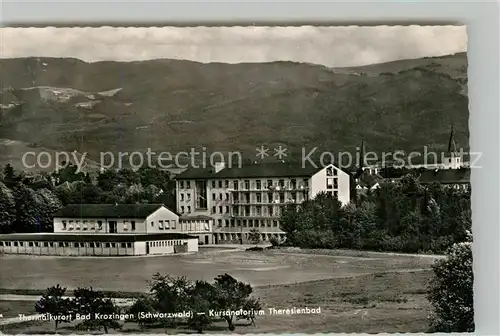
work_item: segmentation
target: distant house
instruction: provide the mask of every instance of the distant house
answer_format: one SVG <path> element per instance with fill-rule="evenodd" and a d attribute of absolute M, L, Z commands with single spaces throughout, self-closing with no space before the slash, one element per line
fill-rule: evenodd
<path fill-rule="evenodd" d="M 356 184 L 356 190 L 362 193 L 368 190 L 374 190 L 379 188 L 381 184 L 387 182 L 385 179 L 376 172 L 376 169 L 364 169 L 362 173 L 358 175 L 356 179 L 355 178 Z"/>
<path fill-rule="evenodd" d="M 470 178 L 471 168 L 462 168 L 460 169 L 444 169 L 426 170 L 422 172 L 418 178 L 421 184 L 428 185 L 433 183 L 437 183 L 458 189 L 470 190 Z"/>
<path fill-rule="evenodd" d="M 54 233 L 48 233 L 12 234 L 0 235 L 0 251 L 13 254 L 63 255 L 80 256 L 78 255 L 109 256 L 163 254 L 198 251 L 198 244 L 200 240 L 204 243 L 211 243 L 212 232 L 211 218 L 198 216 L 182 216 L 160 204 L 73 204 L 63 208 L 54 215 Z"/>

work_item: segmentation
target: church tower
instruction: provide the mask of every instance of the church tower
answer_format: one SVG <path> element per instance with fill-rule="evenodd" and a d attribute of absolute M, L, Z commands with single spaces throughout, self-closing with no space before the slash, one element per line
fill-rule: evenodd
<path fill-rule="evenodd" d="M 456 143 L 454 137 L 454 130 L 453 125 L 452 125 L 448 143 L 448 147 L 443 162 L 443 168 L 446 169 L 458 169 L 462 167 L 462 158 L 459 153 L 457 149 Z"/>

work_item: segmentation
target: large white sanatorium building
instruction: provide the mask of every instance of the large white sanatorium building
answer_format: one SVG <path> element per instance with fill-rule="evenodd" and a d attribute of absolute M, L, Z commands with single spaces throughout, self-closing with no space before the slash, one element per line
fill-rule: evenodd
<path fill-rule="evenodd" d="M 280 239 L 286 234 L 280 229 L 279 222 L 280 210 L 284 205 L 292 203 L 299 204 L 306 200 L 314 198 L 319 192 L 326 192 L 337 198 L 344 206 L 350 202 L 351 194 L 351 175 L 332 164 L 320 167 L 310 164 L 279 163 L 250 164 L 239 167 L 227 167 L 222 163 L 217 163 L 215 167 L 190 169 L 176 176 L 177 184 L 176 190 L 177 212 L 183 215 L 199 215 L 213 218 L 213 244 L 247 242 L 249 230 L 256 229 L 261 233 L 262 240 L 267 241 L 273 236 Z"/>
<path fill-rule="evenodd" d="M 160 204 L 79 204 L 77 205 L 68 205 L 54 215 L 54 233 L 20 233 L 0 235 L 0 252 L 12 254 L 61 255 L 124 256 L 194 252 L 198 251 L 198 241 L 209 242 L 212 230 L 210 218 L 202 216 L 181 216 Z"/>

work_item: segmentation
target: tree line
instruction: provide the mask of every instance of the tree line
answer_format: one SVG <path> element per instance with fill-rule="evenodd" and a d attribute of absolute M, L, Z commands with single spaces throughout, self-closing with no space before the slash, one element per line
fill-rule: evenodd
<path fill-rule="evenodd" d="M 70 164 L 61 170 L 51 173 L 40 173 L 29 175 L 21 171 L 15 171 L 12 166 L 6 165 L 0 175 L 0 233 L 53 232 L 53 214 L 65 205 L 70 204 L 110 204 L 161 203 L 175 209 L 175 182 L 171 177 L 168 172 L 153 168 L 145 167 L 135 171 L 126 168 L 119 170 L 106 170 L 93 176 L 78 171 L 76 166 Z"/>
<path fill-rule="evenodd" d="M 193 330 L 198 333 L 205 331 L 214 323 L 221 320 L 226 323 L 228 330 L 235 331 L 235 320 L 242 319 L 249 320 L 253 325 L 257 316 L 254 312 L 261 310 L 260 300 L 252 296 L 253 289 L 250 285 L 237 280 L 228 274 L 223 274 L 216 277 L 212 283 L 204 281 L 191 281 L 184 277 L 177 277 L 163 276 L 157 272 L 150 282 L 150 291 L 140 297 L 129 307 L 124 309 L 117 306 L 111 298 L 107 298 L 104 292 L 88 288 L 79 288 L 74 290 L 72 298 L 67 296 L 67 289 L 58 285 L 48 288 L 35 306 L 36 312 L 40 314 L 49 314 L 53 317 L 55 332 L 61 323 L 76 323 L 76 330 L 92 331 L 101 330 L 108 334 L 109 329 L 121 330 L 124 322 L 133 322 L 138 324 L 141 329 L 154 328 L 172 329 L 176 328 Z M 214 316 L 211 311 L 245 311 L 249 314 Z M 123 321 L 113 317 L 121 314 L 128 317 Z M 77 314 L 88 318 L 75 320 Z M 185 316 L 181 316 L 180 312 L 191 312 Z M 156 313 L 161 313 L 163 317 L 154 317 Z"/>
<path fill-rule="evenodd" d="M 326 193 L 318 194 L 314 199 L 305 201 L 299 205 L 288 205 L 281 214 L 280 226 L 287 236 L 286 244 L 304 248 L 323 248 L 330 249 L 339 248 L 381 251 L 390 251 L 411 253 L 424 252 L 442 253 L 456 242 L 463 242 L 471 228 L 471 195 L 469 190 L 451 188 L 440 184 L 422 185 L 413 175 L 409 174 L 393 183 L 384 183 L 376 190 L 369 190 L 345 207 L 334 197 Z"/>

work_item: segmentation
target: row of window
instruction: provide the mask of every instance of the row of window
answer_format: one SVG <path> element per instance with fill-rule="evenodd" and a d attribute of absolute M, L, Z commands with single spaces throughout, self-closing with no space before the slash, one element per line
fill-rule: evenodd
<path fill-rule="evenodd" d="M 280 212 L 280 208 L 278 207 L 270 206 L 264 207 L 259 205 L 252 207 L 248 205 L 244 205 L 246 206 L 233 206 L 233 210 L 232 215 L 237 216 L 273 216 L 279 216 Z"/>
<path fill-rule="evenodd" d="M 170 241 L 157 241 L 149 242 L 149 246 L 152 247 L 159 247 L 174 246 L 178 246 L 183 245 L 183 242 L 180 240 L 172 240 L 174 241 L 168 240 Z"/>
<path fill-rule="evenodd" d="M 158 229 L 162 230 L 175 229 L 176 229 L 176 221 L 174 220 L 158 220 Z M 155 222 L 153 221 L 151 221 L 151 227 L 153 227 L 155 226 Z"/>
<path fill-rule="evenodd" d="M 225 220 L 219 219 L 217 223 L 219 227 L 225 226 L 226 227 L 253 227 L 257 228 L 259 227 L 263 228 L 267 227 L 269 228 L 273 227 L 275 228 L 279 227 L 279 220 L 263 219 L 237 219 Z"/>
<path fill-rule="evenodd" d="M 199 232 L 200 231 L 210 231 L 210 226 L 208 221 L 203 221 L 199 222 L 189 221 L 191 222 L 183 223 L 181 225 L 181 231 Z"/>
<path fill-rule="evenodd" d="M 101 243 L 95 242 L 60 242 L 56 243 L 52 242 L 36 242 L 29 241 L 27 247 L 53 247 L 56 245 L 59 247 L 73 247 L 77 248 L 82 247 L 82 248 L 87 247 L 92 248 L 96 247 L 97 248 L 101 247 Z M 4 246 L 9 247 L 11 246 L 16 247 L 23 247 L 25 242 L 20 241 L 18 242 L 16 241 L 12 242 L 8 241 L 4 242 L 0 241 L 0 246 Z M 117 243 L 103 243 L 103 247 L 108 248 L 115 248 Z M 131 248 L 133 243 L 120 243 L 120 248 Z"/>
<path fill-rule="evenodd" d="M 241 185 L 242 189 L 250 190 L 251 189 L 261 190 L 271 188 L 278 188 L 301 189 L 308 189 L 309 179 L 303 179 L 301 184 L 295 179 L 291 179 L 289 182 L 284 179 L 280 179 L 277 183 L 270 179 L 266 181 L 260 180 L 250 181 L 252 180 L 244 180 L 242 183 L 238 180 L 233 180 L 231 184 L 229 180 L 211 180 L 211 188 L 225 188 L 227 189 L 231 187 L 237 191 Z M 191 185 L 190 181 L 179 181 L 179 189 L 191 189 Z M 332 173 L 335 177 L 337 173 L 335 169 Z"/>
<path fill-rule="evenodd" d="M 77 220 L 73 221 L 74 220 L 62 220 L 62 230 L 81 230 L 85 231 L 90 230 L 96 230 L 100 231 L 104 230 L 103 221 L 99 220 L 97 221 L 92 220 L 90 221 L 85 220 L 81 221 Z M 123 230 L 127 231 L 129 228 L 129 223 L 131 231 L 136 231 L 136 221 L 123 221 Z"/>

